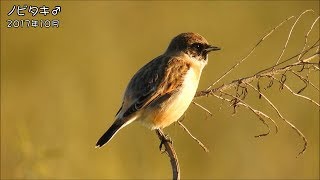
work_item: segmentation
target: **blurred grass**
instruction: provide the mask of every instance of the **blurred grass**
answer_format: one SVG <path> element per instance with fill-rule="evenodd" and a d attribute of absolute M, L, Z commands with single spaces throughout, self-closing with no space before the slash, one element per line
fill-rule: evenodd
<path fill-rule="evenodd" d="M 67 1 L 1 1 L 1 179 L 8 179 L 113 179 L 117 178 L 128 179 L 154 178 L 162 179 L 171 177 L 171 171 L 167 157 L 158 152 L 159 141 L 154 133 L 137 124 L 133 124 L 125 128 L 106 146 L 101 150 L 94 149 L 94 144 L 103 132 L 112 124 L 114 115 L 120 105 L 123 92 L 132 75 L 144 64 L 164 51 L 172 37 L 182 32 L 192 31 L 200 33 L 212 44 L 222 47 L 222 51 L 210 55 L 209 63 L 204 72 L 199 86 L 202 90 L 215 80 L 249 51 L 262 36 L 287 17 L 298 14 L 307 9 L 314 9 L 319 15 L 319 1 L 247 1 L 161 2 Z M 275 85 L 266 93 L 288 119 L 305 134 L 309 141 L 307 152 L 296 160 L 295 156 L 302 147 L 302 142 L 292 129 L 278 119 L 280 133 L 257 139 L 252 137 L 266 130 L 253 114 L 240 108 L 236 116 L 231 116 L 233 110 L 226 104 L 214 98 L 205 98 L 198 101 L 214 113 L 214 117 L 206 120 L 205 114 L 194 105 L 189 108 L 184 124 L 211 150 L 206 154 L 179 126 L 172 126 L 165 129 L 172 137 L 181 164 L 182 178 L 198 179 L 207 178 L 246 179 L 250 178 L 303 179 L 319 179 L 319 112 L 316 107 L 308 102 L 294 97 L 285 91 L 279 92 Z M 58 29 L 37 29 L 29 28 L 7 29 L 5 23 L 8 18 L 7 14 L 13 5 L 61 5 L 62 11 L 57 17 L 62 23 Z M 253 55 L 232 74 L 223 81 L 226 82 L 255 72 L 264 67 L 269 67 L 280 53 L 291 24 L 287 24 L 266 41 Z M 289 48 L 283 58 L 289 57 L 303 46 L 304 34 L 317 15 L 308 14 L 300 22 L 289 43 Z M 266 112 L 273 113 L 265 102 L 252 97 L 249 102 Z M 319 100 L 319 92 L 306 90 L 305 94 Z M 315 41 L 318 36 L 319 22 L 311 36 Z M 310 78 L 319 86 L 319 76 Z M 9 18 L 20 18 L 14 15 Z"/>

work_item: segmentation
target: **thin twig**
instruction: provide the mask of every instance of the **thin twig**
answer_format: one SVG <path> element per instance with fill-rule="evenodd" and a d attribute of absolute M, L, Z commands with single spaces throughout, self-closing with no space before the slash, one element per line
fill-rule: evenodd
<path fill-rule="evenodd" d="M 313 84 L 313 83 L 309 81 L 310 80 L 306 78 L 298 74 L 298 73 L 291 69 L 290 72 L 291 72 L 298 77 L 303 81 L 307 82 L 309 84 L 318 91 L 319 91 L 319 88 Z"/>
<path fill-rule="evenodd" d="M 285 87 L 294 95 L 307 100 L 313 103 L 319 107 L 320 107 L 319 103 L 318 103 L 310 98 L 296 93 L 285 83 L 282 82 L 276 78 L 272 76 L 273 79 L 277 81 L 282 85 Z"/>
<path fill-rule="evenodd" d="M 160 148 L 162 144 L 165 146 L 165 150 L 170 159 L 172 169 L 173 179 L 174 180 L 180 180 L 180 168 L 177 155 L 174 149 L 172 144 L 168 138 L 163 132 L 161 129 L 156 129 L 156 133 L 158 136 L 161 142 Z"/>
<path fill-rule="evenodd" d="M 308 10 L 304 11 L 303 13 L 301 13 L 292 26 L 290 31 L 288 35 L 288 37 L 285 44 L 279 57 L 277 60 L 276 65 L 278 64 L 284 53 L 286 49 L 290 38 L 293 30 L 295 27 L 297 23 L 302 16 L 304 14 L 311 11 L 311 12 L 315 12 L 312 10 Z"/>
<path fill-rule="evenodd" d="M 289 124 L 290 127 L 303 139 L 304 143 L 304 148 L 298 153 L 297 157 L 302 154 L 303 154 L 307 147 L 307 140 L 302 132 L 297 128 L 289 121 L 285 118 L 284 118 L 280 112 L 272 102 L 262 93 L 256 88 L 252 85 L 249 83 L 245 83 L 251 87 L 263 97 L 273 108 L 277 113 L 280 118 L 288 124 Z"/>
<path fill-rule="evenodd" d="M 226 76 L 234 69 L 248 58 L 263 41 L 277 29 L 282 25 L 289 20 L 295 16 L 292 16 L 288 18 L 283 21 L 278 25 L 271 30 L 261 39 L 257 42 L 257 43 L 245 57 L 239 61 L 233 66 L 217 80 L 206 89 L 206 91 L 207 91 L 216 84 L 222 79 Z"/>
<path fill-rule="evenodd" d="M 193 101 L 191 102 L 205 111 L 205 112 L 211 116 L 213 116 L 213 114 L 207 109 L 201 105 Z"/>
<path fill-rule="evenodd" d="M 207 148 L 206 147 L 202 142 L 192 135 L 190 131 L 181 123 L 183 122 L 177 121 L 178 123 L 183 129 L 185 131 L 200 145 L 204 150 L 204 151 L 209 152 L 209 149 Z"/>
<path fill-rule="evenodd" d="M 205 90 L 196 93 L 195 98 L 202 97 L 214 96 L 218 98 L 231 103 L 235 111 L 238 106 L 244 106 L 255 114 L 268 128 L 268 132 L 260 136 L 264 136 L 270 134 L 270 129 L 264 118 L 269 119 L 276 126 L 276 133 L 278 130 L 278 126 L 272 118 L 260 111 L 253 108 L 243 100 L 248 93 L 247 86 L 249 86 L 259 93 L 259 98 L 263 97 L 276 112 L 278 117 L 282 119 L 286 123 L 303 139 L 304 143 L 303 149 L 298 153 L 297 157 L 305 152 L 308 144 L 307 140 L 303 133 L 285 118 L 278 109 L 260 90 L 259 82 L 261 78 L 266 78 L 270 79 L 270 83 L 268 87 L 272 86 L 274 80 L 279 81 L 281 88 L 285 87 L 294 95 L 307 100 L 320 107 L 318 102 L 310 98 L 300 94 L 309 84 L 319 91 L 319 88 L 309 81 L 309 75 L 311 72 L 318 73 L 320 64 L 319 57 L 319 39 L 311 46 L 308 45 L 309 35 L 314 28 L 317 22 L 319 22 L 319 15 L 314 21 L 305 35 L 305 41 L 300 53 L 293 56 L 282 61 L 282 57 L 287 49 L 289 41 L 297 24 L 305 13 L 310 12 L 315 12 L 312 10 L 306 10 L 299 15 L 295 20 L 288 33 L 288 36 L 280 54 L 276 61 L 275 65 L 259 71 L 253 75 L 235 80 L 229 83 L 223 84 L 215 88 L 212 88 L 230 73 L 250 56 L 260 44 L 278 28 L 295 16 L 292 16 L 283 21 L 262 38 L 258 42 L 245 57 L 241 59 L 233 66 Z M 288 71 L 300 78 L 306 85 L 296 93 L 284 82 L 287 80 L 287 73 Z M 233 88 L 237 89 L 235 95 L 224 92 Z M 303 70 L 308 70 L 306 76 L 301 75 Z M 250 83 L 257 81 L 257 88 Z M 294 68 L 300 68 L 301 70 L 296 72 Z M 277 79 L 275 75 L 280 75 L 281 79 Z M 314 49 L 316 50 L 314 54 L 310 54 Z M 232 97 L 229 100 L 226 96 Z M 244 84 L 244 86 L 240 86 L 240 84 Z M 242 91 L 239 94 L 238 90 Z"/>
<path fill-rule="evenodd" d="M 272 65 L 272 66 L 259 71 L 259 72 L 255 74 L 261 74 L 265 72 L 271 71 L 283 64 L 290 61 L 299 56 L 302 55 L 302 57 L 313 49 L 317 48 L 318 46 L 319 48 L 319 38 L 313 45 L 304 51 L 301 52 L 281 62 L 276 65 Z M 314 59 L 319 56 L 319 52 L 316 52 L 308 58 L 305 58 L 302 60 L 301 61 L 309 62 L 310 61 L 313 59 Z M 299 64 L 299 61 L 293 64 L 291 65 L 295 65 Z"/>
<path fill-rule="evenodd" d="M 264 117 L 268 119 L 273 122 L 274 126 L 275 124 L 276 129 L 278 129 L 277 125 L 273 119 L 264 113 L 251 107 L 251 106 L 241 99 L 235 96 L 228 93 L 224 92 L 221 91 L 222 94 L 232 97 L 233 99 L 237 99 L 238 100 L 237 104 L 240 105 L 241 105 L 252 111 L 264 125 L 266 125 L 268 129 L 268 131 L 269 132 L 258 135 L 254 136 L 257 137 L 265 136 L 269 134 L 270 134 L 270 128 L 269 126 L 263 118 Z M 231 99 L 230 101 L 232 101 Z"/>
<path fill-rule="evenodd" d="M 254 75 L 243 78 L 236 80 L 235 80 L 228 84 L 224 84 L 216 88 L 215 88 L 208 90 L 198 91 L 195 96 L 195 98 L 204 97 L 206 97 L 212 95 L 217 92 L 223 91 L 236 87 L 240 81 L 243 83 L 250 83 L 255 80 L 262 77 L 268 77 L 273 76 L 277 74 L 281 74 L 295 67 L 297 67 L 303 65 L 303 63 L 306 63 L 311 61 L 319 57 L 319 54 L 315 54 L 308 58 L 307 58 L 295 63 L 279 68 L 274 69 L 270 68 L 269 71 L 260 71 Z"/>
<path fill-rule="evenodd" d="M 272 107 L 277 113 L 280 118 L 287 122 L 287 121 L 282 115 L 280 112 L 272 102 L 260 91 L 252 85 L 250 83 L 246 83 L 244 84 L 248 85 L 252 88 L 257 92 L 258 92 L 260 96 L 264 98 Z M 278 131 L 278 127 L 276 123 L 274 123 L 276 128 L 276 134 Z"/>
<path fill-rule="evenodd" d="M 309 30 L 305 36 L 305 40 L 303 48 L 301 52 L 303 52 L 307 46 L 308 37 L 314 26 L 319 19 L 320 16 L 318 16 L 311 26 Z M 301 53 L 298 58 L 298 61 L 301 59 L 302 55 Z"/>

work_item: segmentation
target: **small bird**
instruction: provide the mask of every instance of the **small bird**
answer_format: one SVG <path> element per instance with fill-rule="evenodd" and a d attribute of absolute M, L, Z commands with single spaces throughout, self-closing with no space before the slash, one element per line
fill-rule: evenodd
<path fill-rule="evenodd" d="M 189 32 L 187 33 L 182 33 L 172 39 L 167 49 L 163 54 L 152 60 L 137 71 L 130 81 L 125 91 L 121 106 L 116 115 L 114 123 L 111 126 L 101 137 L 96 144 L 96 148 L 102 147 L 105 144 L 110 141 L 113 136 L 122 128 L 135 121 L 140 122 L 144 125 L 152 130 L 165 128 L 180 118 L 188 108 L 193 99 L 197 89 L 203 68 L 208 64 L 208 52 L 220 50 L 220 48 L 210 45 L 204 37 L 196 33 Z"/>

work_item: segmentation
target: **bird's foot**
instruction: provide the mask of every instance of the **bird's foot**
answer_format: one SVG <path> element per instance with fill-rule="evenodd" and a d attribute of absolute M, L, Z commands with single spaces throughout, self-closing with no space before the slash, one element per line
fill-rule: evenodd
<path fill-rule="evenodd" d="M 159 149 L 162 153 L 165 152 L 165 148 L 164 151 L 162 148 L 165 143 L 169 143 L 173 144 L 173 142 L 169 136 L 168 135 L 164 135 L 164 137 L 163 135 L 160 143 L 159 148 Z"/>

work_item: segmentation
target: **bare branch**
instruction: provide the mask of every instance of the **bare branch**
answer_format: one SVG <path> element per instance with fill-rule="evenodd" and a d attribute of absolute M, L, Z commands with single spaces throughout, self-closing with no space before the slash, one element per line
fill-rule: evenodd
<path fill-rule="evenodd" d="M 205 152 L 209 152 L 209 149 L 207 148 L 206 147 L 202 142 L 192 135 L 190 131 L 181 123 L 183 122 L 177 121 L 178 123 L 183 129 L 185 131 L 200 145 L 204 150 Z"/>
<path fill-rule="evenodd" d="M 240 80 L 242 84 L 243 83 L 250 83 L 262 77 L 270 77 L 279 74 L 281 74 L 295 67 L 301 66 L 319 57 L 319 54 L 315 54 L 310 57 L 302 60 L 293 64 L 278 68 L 276 68 L 272 70 L 272 68 L 268 68 L 269 70 L 270 71 L 263 72 L 261 71 L 251 76 L 235 80 L 228 84 L 224 84 L 217 88 L 212 88 L 214 89 L 200 91 L 196 93 L 195 98 L 203 97 L 213 95 L 213 93 L 214 93 L 227 90 L 235 87 L 238 86 Z M 314 64 L 317 65 L 319 64 Z"/>
<path fill-rule="evenodd" d="M 284 121 L 302 138 L 304 142 L 304 146 L 297 156 L 297 157 L 305 152 L 307 145 L 307 140 L 301 131 L 294 126 L 294 125 L 284 118 L 278 109 L 272 103 L 269 99 L 256 88 L 250 84 L 253 80 L 258 80 L 262 77 L 270 78 L 279 82 L 283 86 L 287 88 L 293 95 L 306 99 L 311 102 L 315 104 L 319 107 L 318 103 L 310 98 L 299 94 L 294 92 L 288 85 L 284 83 L 284 80 L 281 81 L 274 77 L 275 75 L 280 74 L 284 77 L 284 73 L 288 71 L 295 73 L 292 68 L 299 66 L 303 66 L 303 70 L 306 64 L 314 66 L 317 71 L 319 63 L 311 63 L 312 60 L 319 58 L 319 54 L 315 54 L 310 57 L 299 61 L 289 65 L 282 67 L 273 69 L 269 68 L 269 71 L 261 71 L 252 76 L 233 81 L 233 82 L 208 91 L 204 91 L 198 92 L 196 96 L 200 97 L 213 95 L 213 96 L 232 102 L 232 100 L 226 99 L 216 95 L 215 93 L 222 93 L 238 100 L 237 105 L 241 105 L 245 107 L 255 113 L 258 117 L 269 129 L 268 133 L 263 134 L 261 135 L 265 135 L 269 134 L 270 130 L 269 126 L 265 122 L 261 116 L 265 117 L 273 122 L 276 128 L 276 132 L 279 130 L 274 120 L 262 112 L 254 109 L 250 106 L 241 100 L 240 98 L 224 92 L 222 91 L 230 89 L 234 87 L 236 88 L 242 83 L 248 85 L 258 92 L 260 96 L 264 97 L 277 113 L 280 118 Z M 307 79 L 299 75 L 297 76 L 303 80 Z M 317 86 L 312 85 L 317 89 Z M 309 50 L 313 48 L 311 47 Z M 281 63 L 277 64 L 280 65 Z M 317 46 L 312 46 L 315 47 Z"/>
<path fill-rule="evenodd" d="M 166 151 L 168 156 L 169 156 L 171 164 L 173 176 L 173 180 L 180 180 L 180 168 L 177 155 L 173 147 L 172 143 L 169 138 L 165 135 L 161 129 L 156 129 L 156 133 L 161 141 L 160 148 L 161 150 L 162 143 L 165 147 L 165 153 Z"/>

